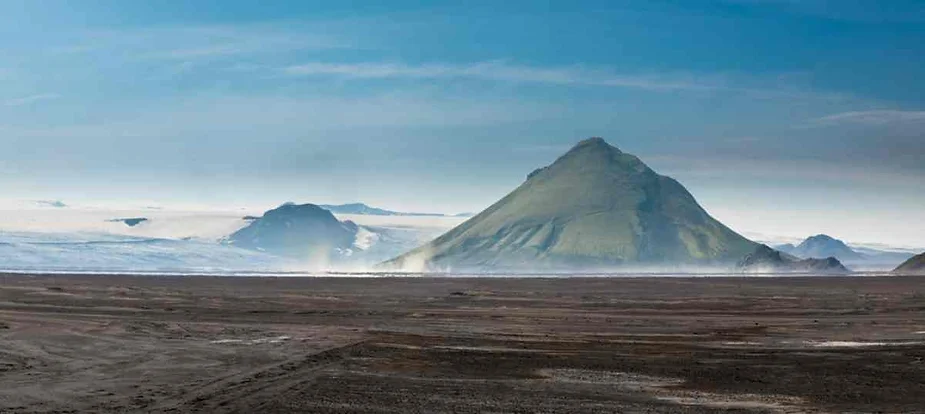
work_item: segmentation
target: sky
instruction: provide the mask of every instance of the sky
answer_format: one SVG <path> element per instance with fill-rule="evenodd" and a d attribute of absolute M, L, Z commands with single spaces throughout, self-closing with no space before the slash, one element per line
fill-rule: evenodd
<path fill-rule="evenodd" d="M 920 1 L 798 0 L 494 2 L 350 1 L 33 1 L 0 1 L 0 188 L 4 199 L 145 205 L 273 206 L 284 202 L 343 203 L 357 201 L 394 210 L 440 212 L 480 211 L 520 184 L 529 172 L 552 161 L 580 139 L 597 135 L 685 185 L 709 212 L 734 229 L 747 234 L 806 236 L 823 232 L 848 240 L 925 247 L 925 3 Z"/>

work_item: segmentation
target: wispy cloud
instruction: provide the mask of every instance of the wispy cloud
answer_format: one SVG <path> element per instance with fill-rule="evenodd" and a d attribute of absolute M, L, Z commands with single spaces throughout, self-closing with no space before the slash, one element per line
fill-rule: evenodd
<path fill-rule="evenodd" d="M 392 79 L 425 80 L 446 80 L 463 79 L 517 83 L 633 89 L 661 92 L 735 93 L 755 99 L 786 99 L 791 102 L 811 101 L 845 102 L 853 99 L 849 94 L 818 92 L 806 87 L 798 80 L 793 80 L 786 76 L 770 77 L 731 73 L 664 73 L 622 74 L 609 68 L 591 68 L 578 65 L 570 66 L 542 67 L 514 64 L 501 60 L 462 64 L 435 63 L 412 65 L 404 63 L 365 62 L 349 63 L 312 62 L 284 67 L 282 71 L 290 76 L 327 77 L 361 80 Z"/>
<path fill-rule="evenodd" d="M 891 125 L 917 123 L 925 123 L 925 111 L 882 110 L 872 110 L 870 111 L 853 111 L 834 114 L 814 119 L 811 123 L 818 125 L 853 124 L 870 125 Z"/>
<path fill-rule="evenodd" d="M 489 101 L 476 97 L 436 96 L 413 93 L 374 95 L 354 98 L 326 95 L 301 98 L 292 98 L 273 95 L 208 95 L 146 106 L 144 110 L 130 108 L 112 111 L 103 122 L 25 127 L 0 125 L 0 139 L 23 142 L 27 145 L 36 145 L 37 140 L 65 140 L 86 149 L 94 143 L 106 146 L 119 139 L 144 139 L 183 140 L 192 136 L 235 137 L 247 143 L 257 130 L 269 137 L 284 139 L 294 135 L 367 128 L 471 127 L 523 122 L 534 122 L 568 112 L 568 108 L 561 104 L 526 101 L 513 98 L 500 98 Z M 168 125 L 162 119 L 172 119 Z"/>
<path fill-rule="evenodd" d="M 678 77 L 643 75 L 623 75 L 578 67 L 555 67 L 547 68 L 509 64 L 501 61 L 489 61 L 462 65 L 444 64 L 433 64 L 411 65 L 400 63 L 338 63 L 314 62 L 291 66 L 284 68 L 285 73 L 298 76 L 333 76 L 357 79 L 383 79 L 394 78 L 417 79 L 477 79 L 497 81 L 514 82 L 633 88 L 651 90 L 700 90 L 705 91 L 729 88 L 721 82 L 711 81 L 694 77 Z"/>
<path fill-rule="evenodd" d="M 789 159 L 772 156 L 755 157 L 709 156 L 700 156 L 694 157 L 684 154 L 664 154 L 660 155 L 645 155 L 643 159 L 659 172 L 681 179 L 687 179 L 703 182 L 712 181 L 734 186 L 742 182 L 750 182 L 751 189 L 762 188 L 753 186 L 752 182 L 762 182 L 769 189 L 779 181 L 823 183 L 832 186 L 861 185 L 875 187 L 890 187 L 925 190 L 925 181 L 902 166 L 882 166 L 874 168 L 867 163 L 847 164 L 842 159 Z M 734 176 L 730 176 L 730 171 L 735 171 Z"/>
<path fill-rule="evenodd" d="M 60 95 L 52 93 L 44 93 L 42 94 L 38 94 L 17 98 L 6 100 L 3 104 L 9 107 L 14 107 L 27 105 L 42 101 L 52 100 L 60 98 Z"/>
<path fill-rule="evenodd" d="M 352 43 L 328 34 L 307 32 L 301 28 L 292 27 L 282 24 L 265 24 L 259 25 L 225 26 L 180 26 L 97 31 L 83 33 L 75 39 L 75 44 L 52 48 L 53 52 L 69 54 L 102 53 L 145 59 L 183 60 L 212 58 L 253 54 L 281 53 L 302 50 L 320 50 L 351 47 Z"/>
<path fill-rule="evenodd" d="M 143 54 L 143 57 L 159 59 L 172 59 L 181 60 L 197 58 L 220 56 L 238 55 L 246 52 L 250 49 L 238 44 L 229 43 L 229 44 L 188 48 L 180 48 L 155 51 Z"/>

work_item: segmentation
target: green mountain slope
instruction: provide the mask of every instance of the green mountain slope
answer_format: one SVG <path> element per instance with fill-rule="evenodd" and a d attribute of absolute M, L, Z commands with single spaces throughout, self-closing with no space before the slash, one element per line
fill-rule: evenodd
<path fill-rule="evenodd" d="M 624 265 L 660 266 L 665 265 L 734 263 L 758 246 L 712 218 L 680 183 L 671 178 L 657 174 L 636 157 L 620 151 L 600 138 L 592 138 L 580 142 L 550 166 L 534 171 L 522 185 L 486 210 L 428 244 L 387 262 L 389 266 L 406 270 L 541 270 L 606 267 Z"/>
<path fill-rule="evenodd" d="M 896 268 L 894 272 L 898 273 L 909 274 L 925 274 L 925 253 L 922 253 L 911 258 L 906 261 Z"/>

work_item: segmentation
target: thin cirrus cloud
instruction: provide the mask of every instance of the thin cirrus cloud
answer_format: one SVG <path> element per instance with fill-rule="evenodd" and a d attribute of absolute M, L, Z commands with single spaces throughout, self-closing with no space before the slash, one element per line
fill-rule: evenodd
<path fill-rule="evenodd" d="M 155 60 L 190 59 L 202 59 L 255 54 L 282 53 L 300 50 L 321 50 L 353 47 L 353 42 L 323 33 L 305 33 L 284 25 L 252 25 L 250 26 L 183 26 L 93 31 L 80 33 L 74 36 L 77 43 L 51 49 L 54 53 L 73 54 L 104 53 L 111 56 L 127 56 L 131 58 Z"/>
<path fill-rule="evenodd" d="M 22 97 L 6 100 L 4 103 L 5 106 L 11 107 L 15 107 L 33 104 L 42 101 L 54 100 L 60 98 L 60 95 L 52 93 L 45 93 L 41 94 L 38 94 Z"/>
<path fill-rule="evenodd" d="M 886 125 L 895 125 L 917 123 L 925 123 L 925 111 L 883 110 L 872 110 L 868 111 L 853 111 L 840 113 L 817 118 L 812 122 L 817 125 L 831 125 L 850 124 L 871 125 L 875 126 Z"/>
<path fill-rule="evenodd" d="M 690 90 L 705 91 L 731 89 L 721 83 L 707 81 L 700 79 L 676 79 L 663 76 L 650 76 L 622 75 L 596 70 L 590 70 L 579 67 L 557 67 L 547 68 L 509 64 L 496 61 L 490 61 L 462 65 L 444 64 L 433 64 L 411 65 L 399 63 L 337 63 L 315 62 L 285 67 L 284 73 L 295 76 L 333 76 L 354 79 L 476 79 L 495 81 L 616 87 L 666 91 L 679 90 Z"/>

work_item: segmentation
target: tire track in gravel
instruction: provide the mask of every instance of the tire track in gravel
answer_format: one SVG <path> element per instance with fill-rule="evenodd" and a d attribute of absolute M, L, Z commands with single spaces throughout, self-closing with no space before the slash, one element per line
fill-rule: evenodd
<path fill-rule="evenodd" d="M 257 412 L 260 404 L 246 407 L 236 404 L 245 401 L 271 401 L 286 391 L 300 388 L 314 381 L 321 371 L 341 363 L 357 350 L 365 346 L 370 339 L 364 339 L 341 346 L 305 355 L 284 362 L 269 365 L 224 377 L 195 388 L 178 400 L 165 401 L 143 409 L 148 412 Z"/>

